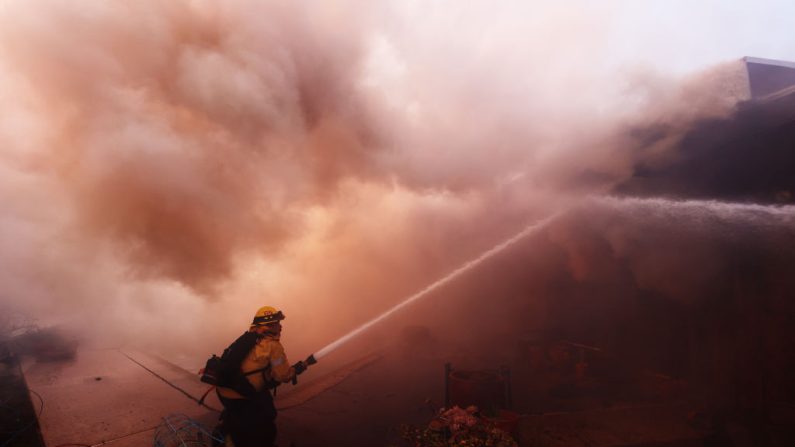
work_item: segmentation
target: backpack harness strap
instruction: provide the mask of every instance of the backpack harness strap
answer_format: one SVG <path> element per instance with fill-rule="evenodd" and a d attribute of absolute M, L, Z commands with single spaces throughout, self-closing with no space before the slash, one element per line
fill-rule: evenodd
<path fill-rule="evenodd" d="M 206 398 L 212 390 L 217 387 L 214 385 L 208 388 L 201 397 L 198 401 L 198 405 L 203 405 Z M 241 374 L 244 376 L 247 376 L 258 373 L 266 371 L 270 369 L 270 365 L 266 367 L 247 372 Z M 236 391 L 239 393 L 239 391 L 235 390 Z"/>

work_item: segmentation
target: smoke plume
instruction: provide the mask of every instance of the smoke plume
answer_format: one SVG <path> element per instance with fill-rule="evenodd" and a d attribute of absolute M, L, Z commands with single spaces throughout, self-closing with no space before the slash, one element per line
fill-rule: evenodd
<path fill-rule="evenodd" d="M 629 56 L 612 52 L 611 21 L 617 5 L 537 6 L 533 11 L 477 3 L 463 6 L 346 1 L 324 6 L 306 2 L 194 1 L 113 3 L 93 1 L 74 3 L 54 1 L 0 3 L 0 199 L 0 285 L 4 304 L 50 322 L 90 328 L 117 341 L 135 336 L 140 343 L 168 340 L 177 347 L 205 337 L 216 342 L 242 330 L 260 305 L 276 305 L 286 312 L 285 342 L 308 352 L 370 318 L 526 225 L 583 196 L 608 192 L 632 178 L 639 166 L 667 166 L 678 157 L 675 149 L 696 121 L 729 117 L 749 94 L 739 61 L 684 75 L 633 62 Z M 523 281 L 547 275 L 545 283 L 630 275 L 635 285 L 669 297 L 688 296 L 722 273 L 721 268 L 680 272 L 674 258 L 659 258 L 654 241 L 640 242 L 644 225 L 603 226 L 611 214 L 603 207 L 593 228 L 586 209 L 581 224 L 557 224 L 545 234 L 547 261 L 510 258 L 529 267 L 497 284 L 483 276 L 470 280 L 511 296 L 523 295 Z M 718 248 L 695 253 L 703 266 L 720 255 Z M 605 251 L 624 266 L 595 261 Z M 671 285 L 665 278 L 683 273 L 683 279 Z M 502 263 L 508 273 L 519 268 Z M 606 232 L 594 241 L 590 233 Z"/>

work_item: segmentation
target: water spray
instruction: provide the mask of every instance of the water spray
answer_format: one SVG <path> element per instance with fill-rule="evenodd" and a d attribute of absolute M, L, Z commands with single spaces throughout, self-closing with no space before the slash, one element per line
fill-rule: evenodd
<path fill-rule="evenodd" d="M 471 260 L 465 263 L 453 271 L 405 299 L 380 315 L 367 322 L 308 357 L 304 362 L 308 365 L 315 364 L 320 359 L 370 328 L 411 304 L 459 277 L 526 237 L 539 231 L 546 226 L 561 213 L 557 212 L 550 216 L 530 224 L 515 235 L 503 241 Z"/>
<path fill-rule="evenodd" d="M 558 211 L 552 215 L 527 226 L 518 233 L 500 243 L 459 267 L 455 270 L 405 299 L 398 304 L 311 355 L 304 361 L 308 365 L 315 364 L 320 359 L 370 328 L 411 304 L 466 273 L 527 236 L 539 231 L 560 215 L 563 211 Z M 748 217 L 756 217 L 763 216 L 784 218 L 788 220 L 795 216 L 795 206 L 779 206 L 722 202 L 710 200 L 686 200 L 680 201 L 656 198 L 643 198 L 602 196 L 600 197 L 591 197 L 590 201 L 606 206 L 620 207 L 629 206 L 642 206 L 663 210 L 673 210 L 706 209 L 719 216 L 726 218 L 740 213 Z"/>
<path fill-rule="evenodd" d="M 645 207 L 651 210 L 670 213 L 675 211 L 700 210 L 707 210 L 717 217 L 725 219 L 734 219 L 741 217 L 751 220 L 782 219 L 787 222 L 795 219 L 795 206 L 791 205 L 764 204 L 754 203 L 730 202 L 711 200 L 698 200 L 694 199 L 678 200 L 654 197 L 650 198 L 607 196 L 595 196 L 590 198 L 590 201 L 601 205 L 613 207 Z"/>

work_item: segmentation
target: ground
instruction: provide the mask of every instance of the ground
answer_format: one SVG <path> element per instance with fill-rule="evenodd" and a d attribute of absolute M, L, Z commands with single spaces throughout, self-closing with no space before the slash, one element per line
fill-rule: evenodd
<path fill-rule="evenodd" d="M 766 439 L 771 446 L 785 445 L 794 438 L 795 414 L 790 407 L 770 408 L 761 434 L 734 414 L 718 420 L 715 413 L 688 398 L 687 385 L 664 376 L 602 365 L 594 358 L 586 369 L 581 356 L 563 354 L 559 345 L 545 352 L 541 365 L 536 350 L 525 356 L 519 351 L 510 361 L 513 408 L 522 415 L 513 434 L 520 446 L 567 447 L 728 445 L 745 446 L 760 445 L 757 440 Z M 427 425 L 445 401 L 445 363 L 452 363 L 453 368 L 471 368 L 486 364 L 488 358 L 452 348 L 419 350 L 398 345 L 344 360 L 330 358 L 321 361 L 326 368 L 314 367 L 302 376 L 298 386 L 282 385 L 277 393 L 279 445 L 301 447 L 324 446 L 408 446 L 400 437 L 401 424 Z M 196 400 L 207 388 L 195 374 L 158 357 L 133 350 L 80 350 L 74 359 L 57 362 L 22 362 L 35 405 L 40 394 L 45 404 L 39 421 L 46 446 L 74 445 L 132 447 L 153 445 L 153 440 L 167 415 L 184 414 L 209 428 L 216 423 L 217 413 L 196 404 Z M 12 390 L 24 402 L 25 420 L 32 420 L 33 407 L 25 397 L 19 375 L 14 379 L 4 365 L 4 391 Z M 29 430 L 24 441 L 8 445 L 36 446 L 36 430 Z M 219 408 L 212 392 L 207 401 L 210 407 Z"/>

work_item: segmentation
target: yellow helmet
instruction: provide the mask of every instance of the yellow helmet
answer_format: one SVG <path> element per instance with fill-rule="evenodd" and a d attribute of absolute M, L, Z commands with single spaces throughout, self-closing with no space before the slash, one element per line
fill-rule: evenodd
<path fill-rule="evenodd" d="M 270 306 L 262 306 L 256 313 L 251 325 L 252 327 L 264 325 L 273 324 L 286 318 L 283 313 L 275 308 Z"/>

